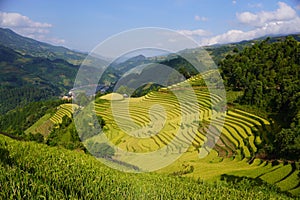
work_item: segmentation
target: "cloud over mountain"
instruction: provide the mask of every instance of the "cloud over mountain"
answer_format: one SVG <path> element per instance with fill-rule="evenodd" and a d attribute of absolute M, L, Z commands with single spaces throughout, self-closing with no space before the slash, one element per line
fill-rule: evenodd
<path fill-rule="evenodd" d="M 56 44 L 62 44 L 65 42 L 63 39 L 53 38 L 48 36 L 49 32 L 50 34 L 50 28 L 54 25 L 47 23 L 37 22 L 32 20 L 28 17 L 20 14 L 18 13 L 4 12 L 0 12 L 0 26 L 5 28 L 9 28 L 22 35 L 25 36 L 35 39 Z"/>
<path fill-rule="evenodd" d="M 269 23 L 276 22 L 285 21 L 289 21 L 294 19 L 298 16 L 297 15 L 296 11 L 291 7 L 285 3 L 281 2 L 277 2 L 279 7 L 276 11 L 272 11 L 270 12 L 264 11 L 257 13 L 246 12 L 238 13 L 236 14 L 237 18 L 240 22 L 244 24 L 249 25 L 256 27 L 262 27 Z"/>
<path fill-rule="evenodd" d="M 300 18 L 295 10 L 290 6 L 283 2 L 278 2 L 278 9 L 274 11 L 263 11 L 256 13 L 251 12 L 247 12 L 237 13 L 236 17 L 239 23 L 251 29 L 247 31 L 233 29 L 235 30 L 230 30 L 225 33 L 209 38 L 205 38 L 201 40 L 201 45 L 209 45 L 236 42 L 244 40 L 248 40 L 260 37 L 267 35 L 286 34 L 290 34 L 300 32 Z"/>

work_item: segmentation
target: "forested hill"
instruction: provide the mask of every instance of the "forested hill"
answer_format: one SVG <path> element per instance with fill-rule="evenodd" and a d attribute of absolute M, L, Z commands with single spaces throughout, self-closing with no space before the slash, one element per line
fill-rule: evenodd
<path fill-rule="evenodd" d="M 0 114 L 3 114 L 17 106 L 23 106 L 31 102 L 45 100 L 53 97 L 57 98 L 59 95 L 63 94 L 72 88 L 74 79 L 78 69 L 78 66 L 69 63 L 62 59 L 50 60 L 46 58 L 38 58 L 20 54 L 9 48 L 0 45 L 0 69 L 1 67 L 0 80 L 1 84 L 0 89 Z"/>
<path fill-rule="evenodd" d="M 87 55 L 86 54 L 70 50 L 64 47 L 60 46 L 55 46 L 29 38 L 25 37 L 22 36 L 16 33 L 9 29 L 0 28 L 0 44 L 4 46 L 12 49 L 17 52 L 22 54 L 23 55 L 29 55 L 35 57 L 39 57 L 51 59 L 51 60 L 56 59 L 63 59 L 73 64 L 79 64 L 84 60 Z"/>
<path fill-rule="evenodd" d="M 241 104 L 252 105 L 273 115 L 279 125 L 283 128 L 280 133 L 271 135 L 271 147 L 268 149 L 276 156 L 288 158 L 300 158 L 300 55 L 300 43 L 291 36 L 287 36 L 285 40 L 274 42 L 270 41 L 270 38 L 246 48 L 240 52 L 236 51 L 235 54 L 227 55 L 225 59 L 220 62 L 220 66 L 225 84 L 230 88 L 234 90 L 239 90 L 243 91 L 243 95 L 237 100 Z"/>
<path fill-rule="evenodd" d="M 0 114 L 3 114 L 19 106 L 23 106 L 31 102 L 44 101 L 42 100 L 56 99 L 70 90 L 73 86 L 77 72 L 82 62 L 87 55 L 85 54 L 70 50 L 64 47 L 55 46 L 28 38 L 19 35 L 11 30 L 0 28 L 0 83 Z M 112 69 L 105 72 L 101 81 L 108 84 L 116 80 L 118 72 Z M 93 63 L 105 63 L 106 61 L 90 56 L 87 62 L 90 66 L 85 66 L 87 70 L 91 70 L 91 75 L 96 69 L 93 65 Z"/>

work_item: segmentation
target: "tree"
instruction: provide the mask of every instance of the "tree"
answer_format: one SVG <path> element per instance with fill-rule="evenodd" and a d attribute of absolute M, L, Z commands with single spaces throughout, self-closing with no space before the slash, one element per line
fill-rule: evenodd
<path fill-rule="evenodd" d="M 226 87 L 235 90 L 243 90 L 243 96 L 238 99 L 238 103 L 253 106 L 270 113 L 276 121 L 280 128 L 274 132 L 269 134 L 268 144 L 265 144 L 265 147 L 271 147 L 266 150 L 268 152 L 282 158 L 299 159 L 300 145 L 299 126 L 300 122 L 300 66 L 300 58 L 299 60 L 300 44 L 292 37 L 290 36 L 281 41 L 272 42 L 269 38 L 263 41 L 245 49 L 235 54 L 228 55 L 220 63 L 221 74 L 225 81 Z"/>
<path fill-rule="evenodd" d="M 33 134 L 30 132 L 27 137 L 28 137 L 29 140 L 38 142 L 39 143 L 43 143 L 44 141 L 44 137 L 41 133 L 37 133 Z"/>
<path fill-rule="evenodd" d="M 300 126 L 298 125 L 297 127 L 288 129 L 282 129 L 281 132 L 275 135 L 275 145 L 276 149 L 274 153 L 277 153 L 279 157 L 290 159 L 294 159 L 299 160 L 300 158 Z"/>

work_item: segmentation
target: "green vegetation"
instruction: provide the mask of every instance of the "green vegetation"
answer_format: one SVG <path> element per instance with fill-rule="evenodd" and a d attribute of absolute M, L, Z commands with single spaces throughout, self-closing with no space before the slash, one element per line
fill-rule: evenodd
<path fill-rule="evenodd" d="M 109 68 L 113 68 L 121 72 L 121 74 L 123 74 L 131 70 L 131 69 L 144 64 L 150 63 L 150 62 L 146 57 L 142 55 L 138 55 L 138 56 L 133 57 L 126 60 L 122 62 L 116 63 L 118 62 L 113 62 L 109 67 Z M 123 55 L 124 57 L 126 56 L 124 55 Z"/>
<path fill-rule="evenodd" d="M 13 110 L 12 110 L 4 115 L 0 116 L 0 123 L 1 131 L 15 135 L 21 136 L 25 136 L 25 130 L 32 126 L 33 124 L 46 114 L 51 114 L 55 112 L 57 106 L 64 102 L 64 101 L 57 100 L 55 101 L 35 102 L 27 104 L 27 105 L 23 107 L 19 107 Z"/>
<path fill-rule="evenodd" d="M 0 118 L 2 132 L 8 133 L 12 135 L 21 137 L 25 140 L 29 140 L 36 141 L 41 143 L 45 143 L 51 146 L 60 146 L 64 147 L 68 149 L 84 149 L 79 137 L 72 119 L 73 111 L 79 108 L 76 104 L 65 103 L 65 101 L 50 101 L 48 102 L 37 102 L 31 103 L 26 106 L 22 108 L 18 108 L 7 113 Z M 101 120 L 100 116 L 98 120 Z"/>
<path fill-rule="evenodd" d="M 76 65 L 80 64 L 81 62 L 86 56 L 85 54 L 69 50 L 69 49 L 59 46 L 55 46 L 34 40 L 30 38 L 27 38 L 17 34 L 11 30 L 7 29 L 0 28 L 0 44 L 8 47 L 9 48 L 14 49 L 15 51 L 24 55 L 29 55 L 35 57 L 47 58 L 52 60 L 57 59 L 62 59 L 67 60 L 67 61 Z"/>
<path fill-rule="evenodd" d="M 84 150 L 83 144 L 81 142 L 77 132 L 76 128 L 72 119 L 66 115 L 64 115 L 61 120 L 62 120 L 59 124 L 59 125 L 54 128 L 46 139 L 46 143 L 50 146 L 61 146 L 71 150 L 75 149 L 79 149 Z"/>
<path fill-rule="evenodd" d="M 23 55 L 18 53 L 11 49 L 0 45 L 0 56 L 1 60 L 0 65 L 1 69 L 0 80 L 1 84 L 0 89 L 0 114 L 4 114 L 8 111 L 20 106 L 24 106 L 31 102 L 34 102 L 52 99 L 57 99 L 57 97 L 67 92 L 73 86 L 73 82 L 78 69 L 78 66 L 73 65 L 63 60 L 55 59 L 57 60 L 50 60 L 46 58 L 37 58 Z"/>
<path fill-rule="evenodd" d="M 53 88 L 43 88 L 45 87 L 38 88 L 26 86 L 17 88 L 1 87 L 0 85 L 0 103 L 1 101 L 0 113 L 3 114 L 19 106 L 20 107 L 24 106 L 31 102 L 41 101 L 46 100 L 52 99 L 57 93 Z"/>
<path fill-rule="evenodd" d="M 131 96 L 134 97 L 139 97 L 144 96 L 149 93 L 153 91 L 158 91 L 158 89 L 162 87 L 163 86 L 161 86 L 158 84 L 153 83 L 150 83 L 146 84 L 136 89 Z"/>
<path fill-rule="evenodd" d="M 254 106 L 266 112 L 272 113 L 272 116 L 282 129 L 280 133 L 275 132 L 269 135 L 269 141 L 268 146 L 265 150 L 272 157 L 298 160 L 300 157 L 300 105 L 300 100 L 299 96 L 300 92 L 299 82 L 300 78 L 300 67 L 299 55 L 300 47 L 299 42 L 295 40 L 291 35 L 282 41 L 270 42 L 270 38 L 246 48 L 242 52 L 237 52 L 233 55 L 227 55 L 225 59 L 220 62 L 221 70 L 226 86 L 232 89 L 242 91 L 243 95 L 237 100 L 240 104 Z"/>
<path fill-rule="evenodd" d="M 254 157 L 259 153 L 265 142 L 265 138 L 272 126 L 269 121 L 259 116 L 232 107 L 227 111 L 226 116 L 221 115 L 214 121 L 209 121 L 213 114 L 210 108 L 220 100 L 218 96 L 210 96 L 206 89 L 198 85 L 203 85 L 201 76 L 197 75 L 187 80 L 192 85 L 198 100 L 200 112 L 200 121 L 201 127 L 195 130 L 193 122 L 183 127 L 188 137 L 190 131 L 196 133 L 191 146 L 187 152 L 183 154 L 181 158 L 169 166 L 158 171 L 159 173 L 170 174 L 178 176 L 197 177 L 206 180 L 220 180 L 227 176 L 231 179 L 235 178 L 236 181 L 240 181 L 240 177 L 246 177 L 261 184 L 265 182 L 273 184 L 281 188 L 282 191 L 287 191 L 296 195 L 300 194 L 295 190 L 300 182 L 299 179 L 295 179 L 294 174 L 299 171 L 293 164 L 279 165 L 273 165 L 272 163 L 264 162 Z M 154 151 L 165 146 L 172 140 L 179 140 L 171 147 L 170 151 L 180 151 L 180 145 L 181 141 L 173 134 L 178 130 L 181 113 L 177 97 L 171 92 L 173 88 L 177 91 L 185 92 L 184 83 L 180 83 L 169 87 L 168 89 L 150 93 L 144 96 L 138 98 L 122 99 L 118 101 L 114 101 L 113 108 L 111 106 L 111 101 L 96 100 L 95 107 L 96 113 L 104 118 L 106 123 L 104 127 L 105 133 L 111 142 L 112 142 L 120 148 L 133 152 L 145 152 Z M 147 138 L 137 138 L 127 134 L 126 131 L 141 136 L 151 132 L 151 118 L 160 116 L 154 113 L 149 115 L 149 110 L 155 105 L 162 105 L 166 114 L 166 121 L 159 133 Z M 199 159 L 198 154 L 200 149 L 208 138 L 212 137 L 216 130 L 221 130 L 221 135 L 214 148 L 205 159 Z M 282 184 L 288 180 L 293 180 L 290 187 Z M 225 117 L 224 126 L 222 128 L 221 117 Z M 239 91 L 237 96 L 234 93 L 232 99 L 243 94 Z M 120 161 L 126 162 L 126 158 L 117 157 Z M 96 141 L 97 136 L 89 140 L 89 142 Z M 118 112 L 112 115 L 112 109 L 116 109 Z M 206 124 L 210 124 L 211 127 L 209 132 Z M 124 104 L 126 101 L 129 105 L 128 109 Z M 214 73 L 208 73 L 204 76 L 209 76 Z M 278 175 L 273 174 L 275 168 Z M 189 95 L 184 98 L 190 99 Z M 129 111 L 129 117 L 127 112 L 127 108 Z"/>
<path fill-rule="evenodd" d="M 68 149 L 78 149 L 85 150 L 81 142 L 75 127 L 73 120 L 73 113 L 78 109 L 79 109 L 78 105 L 69 103 L 65 103 L 56 107 L 55 112 L 49 113 L 46 114 L 39 120 L 25 131 L 26 137 L 30 139 L 35 141 L 44 142 L 50 146 L 61 146 Z M 42 136 L 42 140 L 40 139 L 40 135 Z"/>
<path fill-rule="evenodd" d="M 190 77 L 199 73 L 191 63 L 190 63 L 185 59 L 179 56 L 178 57 L 172 58 L 165 61 L 160 62 L 160 64 L 161 64 L 171 67 L 175 69 L 182 75 L 186 78 L 190 78 Z"/>
<path fill-rule="evenodd" d="M 263 184 L 259 186 L 254 182 L 244 179 L 237 184 L 233 182 L 207 183 L 187 178 L 153 174 L 130 174 L 117 171 L 111 169 L 102 164 L 93 157 L 80 153 L 46 146 L 42 144 L 38 144 L 31 142 L 19 142 L 0 135 L 0 154 L 1 158 L 0 167 L 0 198 L 3 199 L 96 199 L 184 199 L 188 198 L 197 199 L 282 199 L 292 199 L 285 194 L 282 194 L 275 188 L 269 185 Z"/>
<path fill-rule="evenodd" d="M 215 70 L 209 70 L 213 63 L 204 57 L 202 49 L 187 49 L 180 53 L 186 57 L 200 60 L 205 64 L 202 75 L 186 60 L 174 54 L 159 58 L 147 58 L 142 55 L 132 58 L 120 63 L 113 63 L 106 71 L 101 82 L 110 86 L 125 72 L 138 65 L 156 62 L 156 64 L 148 65 L 139 73 L 132 73 L 121 79 L 117 92 L 105 95 L 97 94 L 95 102 L 89 104 L 90 98 L 83 93 L 76 95 L 77 105 L 64 101 L 43 101 L 60 96 L 71 88 L 80 62 L 85 55 L 49 45 L 19 36 L 8 30 L 0 29 L 1 84 L 0 89 L 0 131 L 16 140 L 0 135 L 0 199 L 161 199 L 233 199 L 288 199 L 290 194 L 300 196 L 300 98 L 299 43 L 291 37 L 270 38 L 253 43 L 252 41 L 206 48 L 215 61 L 220 64 L 220 69 L 226 85 L 228 105 L 224 105 L 220 96 L 216 94 L 210 94 L 204 80 L 209 80 L 219 89 L 222 85 L 216 79 Z M 187 143 L 189 147 L 178 160 L 155 173 L 131 174 L 122 173 L 108 168 L 98 161 L 107 162 L 140 172 L 144 170 L 136 163 L 131 163 L 129 159 L 102 141 L 99 133 L 100 127 L 113 145 L 129 152 L 144 153 L 158 150 L 168 145 L 167 152 L 182 153 L 183 148 Z M 151 82 L 153 71 L 160 73 L 166 87 Z M 98 61 L 90 57 L 86 70 L 95 76 L 98 69 L 92 66 Z M 167 65 L 184 75 L 156 70 L 159 64 Z M 189 118 L 183 123 L 181 117 L 197 108 L 199 115 L 197 119 Z M 185 100 L 193 99 L 192 90 L 197 98 L 197 106 Z M 213 150 L 204 145 L 209 141 L 215 143 Z M 207 156 L 200 159 L 199 152 L 207 152 Z M 75 124 L 73 115 L 82 120 Z M 183 133 L 183 137 L 175 135 L 180 129 Z M 84 85 L 91 76 L 81 81 Z M 91 108 L 96 111 L 96 116 L 91 114 Z M 176 93 L 182 95 L 184 99 L 179 99 Z M 132 94 L 130 99 L 122 94 Z M 17 140 L 30 140 L 38 142 L 26 142 Z M 135 84 L 140 86 L 134 92 Z M 180 105 L 180 100 L 188 103 Z M 121 84 L 129 81 L 129 85 Z M 219 130 L 221 135 L 216 137 Z M 87 154 L 93 154 L 95 158 Z"/>
<path fill-rule="evenodd" d="M 33 102 L 55 99 L 67 93 L 73 86 L 77 72 L 82 62 L 86 57 L 88 55 L 78 52 L 72 51 L 63 47 L 57 47 L 28 38 L 19 35 L 8 29 L 0 28 L 0 69 L 1 67 L 0 80 L 1 84 L 0 89 L 0 114 L 4 114 L 9 111 L 19 106 L 21 107 Z M 99 63 L 107 63 L 99 58 L 89 57 L 84 63 L 88 66 L 84 66 L 85 70 L 91 75 L 97 75 L 98 67 Z M 100 82 L 100 83 L 109 85 L 117 80 L 120 72 L 113 68 L 109 68 L 104 73 Z M 83 78 L 83 83 L 88 81 L 90 77 Z"/>

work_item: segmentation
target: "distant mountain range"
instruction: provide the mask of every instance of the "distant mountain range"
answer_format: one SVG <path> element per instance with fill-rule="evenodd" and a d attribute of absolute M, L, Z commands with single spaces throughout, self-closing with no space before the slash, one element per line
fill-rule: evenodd
<path fill-rule="evenodd" d="M 0 28 L 0 115 L 14 108 L 28 103 L 34 101 L 44 100 L 57 97 L 64 94 L 73 87 L 74 81 L 78 70 L 82 62 L 88 55 L 59 46 L 55 46 L 22 36 L 9 29 Z M 124 74 L 123 81 L 128 80 L 132 83 L 136 84 L 141 75 L 147 76 L 151 75 L 149 68 L 134 71 L 126 77 L 126 73 L 135 67 L 151 63 L 156 63 L 166 65 L 178 71 L 187 78 L 192 75 L 198 73 L 193 66 L 181 57 L 175 54 L 153 57 L 147 57 L 140 55 L 117 62 L 111 63 L 104 73 L 99 83 L 107 85 L 115 84 Z M 251 45 L 266 38 L 259 38 L 259 39 L 231 44 L 204 47 L 215 63 L 217 63 L 227 55 Z M 88 64 L 84 67 L 90 72 L 89 74 L 94 75 L 95 70 L 98 70 L 99 65 L 108 65 L 108 61 L 98 56 L 96 57 L 89 57 Z M 179 53 L 193 59 L 201 59 L 200 54 L 203 48 L 190 49 L 184 50 Z M 210 58 L 202 61 L 204 71 L 208 69 L 212 63 Z M 274 42 L 283 39 L 284 36 L 271 37 L 270 42 Z M 293 35 L 296 40 L 300 41 L 300 34 Z M 91 77 L 85 77 L 87 83 Z"/>
<path fill-rule="evenodd" d="M 64 47 L 59 46 L 55 46 L 29 38 L 25 37 L 22 36 L 16 33 L 9 29 L 0 28 L 0 45 L 10 48 L 19 53 L 23 55 L 29 55 L 34 57 L 38 57 L 50 59 L 50 60 L 55 59 L 63 59 L 69 62 L 70 63 L 77 65 L 81 64 L 82 60 L 88 55 L 86 54 L 70 50 Z"/>
<path fill-rule="evenodd" d="M 0 80 L 1 84 L 0 89 L 0 114 L 8 111 L 18 105 L 22 105 L 34 101 L 45 100 L 53 97 L 57 97 L 72 88 L 74 79 L 78 70 L 79 66 L 71 64 L 62 59 L 51 60 L 47 58 L 39 57 L 33 57 L 29 55 L 24 55 L 9 48 L 2 45 L 0 45 Z"/>
<path fill-rule="evenodd" d="M 30 102 L 45 100 L 53 98 L 57 98 L 70 90 L 73 86 L 77 72 L 83 60 L 86 58 L 87 54 L 82 53 L 70 50 L 64 47 L 58 47 L 21 36 L 8 29 L 0 28 L 0 115 L 18 106 L 22 106 Z M 117 79 L 116 70 L 107 70 L 104 75 L 101 81 L 104 83 L 109 84 Z M 90 59 L 90 66 L 85 66 L 85 70 L 90 70 L 92 75 L 95 69 L 94 65 L 106 63 L 106 61 L 92 57 Z M 85 77 L 87 83 L 90 77 Z"/>

